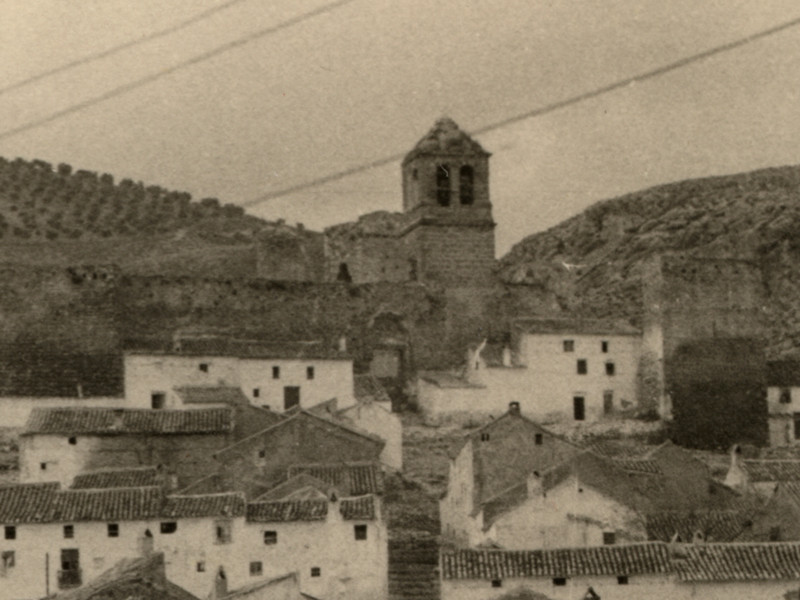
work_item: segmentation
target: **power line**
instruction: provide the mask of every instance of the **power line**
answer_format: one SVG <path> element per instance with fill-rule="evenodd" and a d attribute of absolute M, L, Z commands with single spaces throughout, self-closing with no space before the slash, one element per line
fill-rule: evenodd
<path fill-rule="evenodd" d="M 251 42 L 296 25 L 312 18 L 332 11 L 356 0 L 338 0 L 270 27 L 255 32 L 222 45 L 155 73 L 114 88 L 104 93 L 46 116 L 4 131 L 0 133 L 0 141 L 18 134 L 44 125 L 126 93 L 153 82 L 184 68 L 197 64 L 228 51 L 245 45 Z"/>
<path fill-rule="evenodd" d="M 44 79 L 99 60 L 136 46 L 173 34 L 229 8 L 246 0 L 228 0 L 228 1 L 206 10 L 188 19 L 173 25 L 165 29 L 157 31 L 104 50 L 74 60 L 41 72 L 22 80 L 0 88 L 0 95 L 29 85 Z"/>
<path fill-rule="evenodd" d="M 516 115 L 495 122 L 474 130 L 472 134 L 477 135 L 492 131 L 523 120 L 542 115 L 594 98 L 639 82 L 648 80 L 716 55 L 738 48 L 796 26 L 800 24 L 800 18 L 796 18 L 748 36 L 701 52 L 637 75 L 616 81 L 605 86 Z M 403 158 L 406 153 L 400 153 L 356 166 L 312 180 L 283 188 L 241 203 L 242 207 L 249 207 L 263 202 L 318 186 L 395 162 Z"/>

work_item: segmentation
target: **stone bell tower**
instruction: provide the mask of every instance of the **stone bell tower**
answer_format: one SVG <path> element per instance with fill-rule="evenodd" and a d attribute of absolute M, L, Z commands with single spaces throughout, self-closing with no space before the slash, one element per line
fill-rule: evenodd
<path fill-rule="evenodd" d="M 464 132 L 449 117 L 437 120 L 432 128 L 405 157 L 402 164 L 403 190 L 403 208 L 409 220 L 402 237 L 413 278 L 425 282 L 438 283 L 448 288 L 490 286 L 493 281 L 492 273 L 495 261 L 494 224 L 489 197 L 489 176 L 488 161 L 490 154 Z"/>

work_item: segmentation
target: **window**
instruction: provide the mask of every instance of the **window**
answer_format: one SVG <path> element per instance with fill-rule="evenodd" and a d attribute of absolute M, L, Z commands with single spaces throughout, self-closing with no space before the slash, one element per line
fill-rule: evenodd
<path fill-rule="evenodd" d="M 563 343 L 563 348 L 564 352 L 574 352 L 574 340 L 564 340 Z"/>
<path fill-rule="evenodd" d="M 605 369 L 606 375 L 610 376 L 614 376 L 615 374 L 615 363 L 611 362 L 606 362 L 605 365 Z"/>
<path fill-rule="evenodd" d="M 628 576 L 622 575 L 617 577 L 617 581 L 619 585 L 627 585 L 629 582 Z"/>
<path fill-rule="evenodd" d="M 566 578 L 562 577 L 556 577 L 552 579 L 553 585 L 558 586 L 565 586 L 567 581 Z"/>
<path fill-rule="evenodd" d="M 272 545 L 277 544 L 278 537 L 277 535 L 277 531 L 272 531 L 268 530 L 263 532 L 264 545 Z"/>
<path fill-rule="evenodd" d="M 3 551 L 1 556 L 2 560 L 2 568 L 4 571 L 11 568 L 15 567 L 15 551 Z"/>
<path fill-rule="evenodd" d="M 347 263 L 340 263 L 338 272 L 337 277 L 337 281 L 346 282 L 352 282 L 352 277 L 349 272 L 349 269 Z"/>
<path fill-rule="evenodd" d="M 263 565 L 261 561 L 252 561 L 249 566 L 250 576 L 261 576 L 263 573 Z"/>
<path fill-rule="evenodd" d="M 61 569 L 58 573 L 58 585 L 60 589 L 64 589 L 78 587 L 82 584 L 79 549 L 61 549 Z"/>
<path fill-rule="evenodd" d="M 119 525 L 116 523 L 109 523 L 107 526 L 107 533 L 108 537 L 118 537 L 119 535 Z"/>
<path fill-rule="evenodd" d="M 534 437 L 535 441 L 535 445 L 542 445 L 543 443 L 543 434 L 539 433 L 536 433 Z"/>
<path fill-rule="evenodd" d="M 279 379 L 280 377 L 280 367 L 278 366 L 273 366 L 272 369 L 272 378 L 275 379 Z"/>
<path fill-rule="evenodd" d="M 160 522 L 160 533 L 165 534 L 171 534 L 177 532 L 177 522 Z"/>
<path fill-rule="evenodd" d="M 71 525 L 64 525 L 63 530 L 63 537 L 66 539 L 72 539 L 74 536 L 74 525 L 69 524 Z"/>
<path fill-rule="evenodd" d="M 314 371 L 314 367 L 309 365 L 306 369 L 306 376 L 308 380 L 313 380 L 315 372 Z"/>
<path fill-rule="evenodd" d="M 12 525 L 6 525 L 4 531 L 4 536 L 6 540 L 16 540 L 16 527 Z"/>
<path fill-rule="evenodd" d="M 163 409 L 165 405 L 166 394 L 162 392 L 152 392 L 151 395 L 151 409 Z"/>
<path fill-rule="evenodd" d="M 791 391 L 788 387 L 786 388 L 781 388 L 780 392 L 779 401 L 782 404 L 791 404 Z"/>
<path fill-rule="evenodd" d="M 482 432 L 480 435 L 480 440 L 483 441 L 489 441 L 490 439 L 490 434 L 485 432 Z"/>
<path fill-rule="evenodd" d="M 71 445 L 76 445 L 77 443 L 77 438 L 74 436 L 72 436 L 68 438 L 68 443 Z"/>
<path fill-rule="evenodd" d="M 40 465 L 40 470 L 44 471 L 47 470 L 47 463 L 45 462 L 41 462 Z"/>
<path fill-rule="evenodd" d="M 586 359 L 578 359 L 577 362 L 577 374 L 583 375 L 587 374 L 588 370 L 588 366 L 587 361 Z"/>
<path fill-rule="evenodd" d="M 444 164 L 442 165 L 438 165 L 436 169 L 436 194 L 438 205 L 445 207 L 450 205 L 450 169 L 448 165 Z"/>
<path fill-rule="evenodd" d="M 466 165 L 461 167 L 459 175 L 459 193 L 460 203 L 463 205 L 469 205 L 473 204 L 474 198 L 474 172 L 471 166 Z"/>
<path fill-rule="evenodd" d="M 602 341 L 601 342 L 601 352 L 604 353 L 608 353 L 609 349 L 609 342 L 604 340 Z"/>
<path fill-rule="evenodd" d="M 312 578 L 313 577 L 320 577 L 321 575 L 321 568 L 319 567 L 311 567 L 310 573 Z"/>
<path fill-rule="evenodd" d="M 255 398 L 259 398 L 260 396 L 260 389 L 258 388 L 254 388 L 252 392 L 253 397 Z"/>
<path fill-rule="evenodd" d="M 300 387 L 294 386 L 284 386 L 284 410 L 288 410 L 300 404 Z"/>
<path fill-rule="evenodd" d="M 580 396 L 574 396 L 573 399 L 573 408 L 574 420 L 581 421 L 585 419 L 585 401 L 584 397 Z"/>
<path fill-rule="evenodd" d="M 603 406 L 604 414 L 609 414 L 613 412 L 613 390 L 607 390 L 603 392 Z"/>
<path fill-rule="evenodd" d="M 260 458 L 262 459 L 266 457 L 266 450 L 264 449 L 262 449 L 258 451 L 258 458 Z"/>
<path fill-rule="evenodd" d="M 206 363 L 200 363 L 198 366 L 198 367 L 201 372 L 208 373 L 209 369 L 209 365 Z"/>
<path fill-rule="evenodd" d="M 196 564 L 196 571 L 199 572 L 205 572 L 205 562 L 203 561 L 198 561 Z"/>
<path fill-rule="evenodd" d="M 498 588 L 502 587 L 502 580 L 498 579 L 493 579 L 491 582 L 491 586 L 494 588 Z"/>
<path fill-rule="evenodd" d="M 794 435 L 795 439 L 800 439 L 800 413 L 795 412 L 793 415 L 794 429 Z"/>
<path fill-rule="evenodd" d="M 363 524 L 354 526 L 354 534 L 355 540 L 367 540 L 367 525 Z"/>
<path fill-rule="evenodd" d="M 606 545 L 613 545 L 616 543 L 616 539 L 615 532 L 603 532 L 603 544 Z"/>
<path fill-rule="evenodd" d="M 232 539 L 231 530 L 231 521 L 217 521 L 215 524 L 215 543 L 220 544 L 226 543 L 230 543 Z"/>

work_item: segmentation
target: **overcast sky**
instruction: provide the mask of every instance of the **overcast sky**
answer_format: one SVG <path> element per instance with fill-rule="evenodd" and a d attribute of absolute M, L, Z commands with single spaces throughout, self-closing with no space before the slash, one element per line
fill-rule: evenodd
<path fill-rule="evenodd" d="M 469 131 L 749 35 L 800 16 L 800 4 L 791 0 L 356 0 L 169 74 L 148 84 L 30 130 L 4 137 L 3 133 L 328 4 L 331 0 L 240 0 L 192 26 L 75 69 L 0 94 L 0 156 L 37 158 L 191 192 L 196 198 L 215 196 L 224 202 L 247 203 L 263 194 L 409 150 L 439 116 L 448 115 Z M 500 255 L 526 235 L 548 228 L 600 199 L 675 180 L 800 162 L 800 26 L 594 99 L 476 136 L 492 155 L 491 186 Z M 227 0 L 0 0 L 0 89 L 45 70 L 178 24 Z M 253 214 L 319 228 L 374 210 L 401 210 L 399 163 L 249 207 Z"/>

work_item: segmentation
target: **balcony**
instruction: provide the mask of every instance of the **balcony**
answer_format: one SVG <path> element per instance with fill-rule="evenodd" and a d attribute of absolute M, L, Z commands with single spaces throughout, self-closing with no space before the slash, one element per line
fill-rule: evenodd
<path fill-rule="evenodd" d="M 58 585 L 59 589 L 66 589 L 78 587 L 82 584 L 82 573 L 81 569 L 72 569 L 68 570 L 58 570 Z"/>

